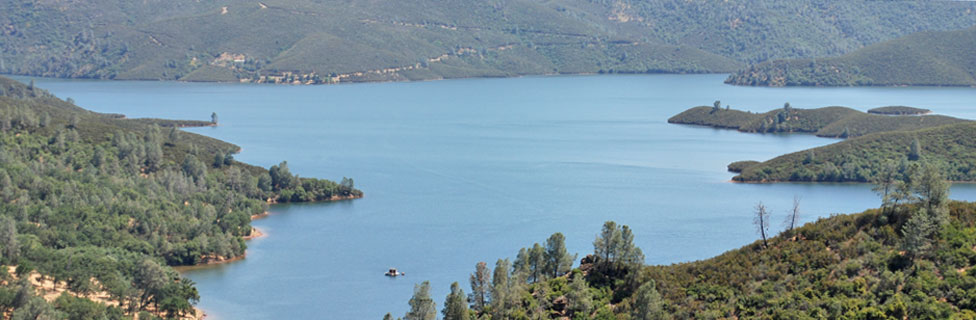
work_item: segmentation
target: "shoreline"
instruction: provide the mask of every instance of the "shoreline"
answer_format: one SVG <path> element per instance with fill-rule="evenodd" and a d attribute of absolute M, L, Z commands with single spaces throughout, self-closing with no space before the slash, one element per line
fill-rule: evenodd
<path fill-rule="evenodd" d="M 194 265 L 182 266 L 174 266 L 173 268 L 180 272 L 199 269 L 235 262 L 245 259 L 247 254 L 245 250 L 245 253 L 234 257 L 207 261 L 207 262 Z M 251 226 L 251 234 L 242 237 L 243 240 L 248 241 L 260 238 L 267 236 L 267 233 L 256 227 Z M 314 202 L 329 202 L 349 200 L 359 199 L 365 197 L 362 195 L 354 196 L 334 196 L 327 200 L 319 201 Z M 264 211 L 264 212 L 250 216 L 251 221 L 259 220 L 267 217 L 273 214 L 269 211 Z M 269 201 L 270 204 L 278 204 L 274 201 Z M 313 202 L 305 202 L 309 204 Z"/>
<path fill-rule="evenodd" d="M 342 85 L 376 83 L 395 83 L 428 82 L 451 80 L 480 79 L 501 79 L 535 77 L 587 76 L 618 75 L 719 75 L 725 74 L 729 76 L 733 72 L 726 72 L 716 71 L 714 72 L 618 72 L 610 73 L 604 72 L 554 73 L 524 74 L 493 76 L 479 76 L 423 79 L 413 80 L 377 80 L 349 81 L 334 83 L 301 84 L 264 82 L 260 83 L 251 82 L 229 81 L 193 81 L 173 79 L 111 79 L 89 78 L 72 78 L 39 76 L 19 74 L 0 74 L 1 76 L 60 80 L 108 81 L 128 81 L 151 82 L 199 83 L 226 84 L 257 85 L 311 86 L 321 86 Z"/>
<path fill-rule="evenodd" d="M 247 254 L 246 251 L 242 255 L 232 258 L 215 261 L 210 261 L 206 263 L 188 266 L 177 266 L 171 267 L 181 274 L 188 271 L 211 268 L 246 259 Z M 251 234 L 242 238 L 246 241 L 248 241 L 267 236 L 267 234 L 260 229 L 252 226 Z M 334 196 L 327 200 L 318 202 L 328 202 L 359 199 L 364 197 L 364 195 L 352 196 Z M 190 320 L 201 320 L 206 319 L 208 315 L 205 310 L 193 305 L 196 314 Z M 265 218 L 271 215 L 271 211 L 264 211 L 262 213 L 251 215 L 249 220 L 253 221 Z M 278 203 L 275 201 L 268 201 L 272 204 Z"/>
<path fill-rule="evenodd" d="M 730 179 L 724 181 L 725 183 L 742 184 L 770 184 L 768 185 L 777 184 L 821 184 L 825 185 L 830 184 L 838 184 L 853 185 L 858 184 L 873 185 L 874 183 L 870 182 L 848 181 L 831 182 L 821 181 L 799 181 L 777 180 L 768 181 L 766 180 L 761 181 L 749 180 L 738 180 Z M 960 184 L 965 184 L 976 185 L 976 181 L 959 181 L 947 180 L 951 185 Z"/>
<path fill-rule="evenodd" d="M 551 73 L 504 75 L 493 76 L 489 75 L 445 78 L 444 77 L 427 79 L 408 80 L 373 80 L 349 81 L 334 83 L 301 84 L 264 82 L 259 83 L 253 82 L 227 81 L 213 81 L 166 79 L 127 79 L 54 77 L 23 74 L 2 73 L 0 76 L 63 80 L 112 81 L 166 82 L 189 83 L 240 84 L 245 85 L 279 85 L 302 86 L 337 85 L 342 85 L 368 83 L 394 83 L 427 82 L 450 80 L 473 79 L 498 79 L 536 77 L 583 76 L 616 75 L 718 75 L 723 74 L 734 75 L 736 71 L 709 71 L 705 72 L 617 72 L 611 73 L 603 72 Z M 817 85 L 813 86 L 795 85 L 774 86 L 770 85 L 752 85 L 723 81 L 722 84 L 739 87 L 768 88 L 894 88 L 976 88 L 976 85 L 954 84 L 885 84 L 859 85 Z"/>

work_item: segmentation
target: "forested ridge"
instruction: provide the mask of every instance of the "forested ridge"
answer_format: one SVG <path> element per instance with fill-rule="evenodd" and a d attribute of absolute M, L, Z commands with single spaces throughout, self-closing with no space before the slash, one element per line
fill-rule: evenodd
<path fill-rule="evenodd" d="M 731 72 L 751 64 L 778 59 L 811 58 L 842 55 L 879 42 L 920 31 L 960 29 L 976 25 L 976 4 L 962 1 L 761 1 L 667 0 L 645 1 L 614 0 L 498 1 L 295 1 L 289 0 L 151 1 L 50 1 L 10 0 L 0 2 L 0 73 L 73 78 L 319 83 L 511 76 L 530 74 Z"/>
<path fill-rule="evenodd" d="M 292 175 L 285 162 L 265 169 L 241 163 L 233 159 L 237 146 L 177 129 L 183 122 L 120 118 L 116 115 L 93 113 L 58 99 L 40 89 L 0 77 L 0 257 L 1 265 L 16 267 L 16 274 L 0 273 L 0 312 L 15 319 L 121 319 L 149 309 L 158 317 L 177 317 L 193 312 L 192 305 L 200 298 L 191 280 L 180 277 L 170 266 L 198 264 L 241 256 L 247 247 L 242 237 L 251 234 L 250 216 L 265 212 L 272 202 L 335 200 L 360 197 L 363 193 L 355 188 L 351 179 L 344 178 L 341 183 Z M 71 293 L 47 302 L 27 279 L 39 274 Z M 98 292 L 116 305 L 109 306 L 81 298 Z"/>
<path fill-rule="evenodd" d="M 976 27 L 962 30 L 921 32 L 866 47 L 838 57 L 812 58 L 769 61 L 751 66 L 730 76 L 725 83 L 740 85 L 777 86 L 887 86 L 910 85 L 933 86 L 976 86 L 976 61 L 972 57 L 972 52 L 976 51 Z"/>
<path fill-rule="evenodd" d="M 460 319 L 971 319 L 976 317 L 976 278 L 973 271 L 976 255 L 976 204 L 948 200 L 949 184 L 935 166 L 919 162 L 910 173 L 879 184 L 875 189 L 882 198 L 882 208 L 849 215 L 832 215 L 801 226 L 797 223 L 804 213 L 798 199 L 785 217 L 759 203 L 754 214 L 759 241 L 706 260 L 668 265 L 645 266 L 642 251 L 632 243 L 638 231 L 608 221 L 593 241 L 593 252 L 582 259 L 579 266 L 570 270 L 555 268 L 564 251 L 561 234 L 555 234 L 543 245 L 521 250 L 513 262 L 501 258 L 492 270 L 485 262 L 477 263 L 467 286 L 455 282 L 442 304 L 429 295 L 430 282 L 418 283 L 404 320 Z M 787 222 L 778 235 L 772 236 L 769 220 Z"/>

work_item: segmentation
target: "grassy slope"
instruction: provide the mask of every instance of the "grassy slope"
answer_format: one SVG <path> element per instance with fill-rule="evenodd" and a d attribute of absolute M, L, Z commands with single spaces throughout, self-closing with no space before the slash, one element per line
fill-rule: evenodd
<path fill-rule="evenodd" d="M 887 86 L 898 85 L 976 86 L 976 60 L 972 59 L 972 52 L 976 51 L 976 27 L 963 30 L 938 32 L 934 31 L 921 32 L 885 42 L 869 46 L 839 57 L 813 60 L 806 59 L 773 61 L 759 64 L 730 76 L 725 82 L 742 85 L 790 86 L 838 86 L 871 85 Z"/>
<path fill-rule="evenodd" d="M 907 161 L 914 140 L 918 139 L 922 159 L 941 165 L 945 175 L 951 180 L 960 181 L 976 181 L 976 143 L 972 138 L 976 133 L 976 123 L 966 122 L 911 131 L 897 131 L 877 133 L 851 139 L 825 146 L 783 155 L 744 169 L 741 174 L 732 179 L 739 181 L 835 181 L 868 182 L 881 170 L 885 162 L 892 161 L 896 163 Z"/>
<path fill-rule="evenodd" d="M 543 3 L 525 0 L 501 2 L 465 1 L 452 2 L 426 1 L 254 1 L 236 0 L 194 2 L 101 0 L 81 2 L 12 0 L 0 5 L 0 73 L 55 76 L 126 79 L 178 79 L 190 81 L 230 81 L 256 78 L 262 75 L 285 75 L 281 81 L 330 81 L 329 74 L 346 74 L 340 81 L 407 80 L 529 74 L 619 72 L 730 72 L 748 62 L 846 53 L 872 43 L 921 30 L 944 30 L 974 25 L 976 4 L 958 2 L 892 3 L 815 1 L 811 3 L 743 3 L 671 0 L 640 3 L 617 1 L 557 0 Z M 223 52 L 246 55 L 246 62 L 214 63 Z M 388 68 L 406 68 L 385 72 L 366 72 Z M 302 74 L 297 79 L 287 76 L 286 71 Z"/>
<path fill-rule="evenodd" d="M 763 113 L 754 113 L 737 110 L 714 109 L 706 106 L 699 106 L 687 110 L 669 119 L 668 123 L 689 124 L 735 129 L 745 132 L 797 132 L 812 133 L 822 137 L 843 137 L 846 130 L 848 138 L 879 132 L 898 130 L 912 130 L 967 121 L 962 119 L 936 115 L 916 116 L 888 116 L 865 113 L 845 107 L 828 107 L 813 109 L 792 109 L 788 114 L 783 108 Z"/>

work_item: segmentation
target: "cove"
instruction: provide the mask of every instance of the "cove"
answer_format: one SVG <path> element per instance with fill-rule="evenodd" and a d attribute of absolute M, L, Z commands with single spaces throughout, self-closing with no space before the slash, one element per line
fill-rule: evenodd
<path fill-rule="evenodd" d="M 941 114 L 976 120 L 976 88 L 758 88 L 723 85 L 724 75 L 617 75 L 478 79 L 406 83 L 377 83 L 325 86 L 292 86 L 202 83 L 94 81 L 36 79 L 37 85 L 90 110 L 144 117 L 208 120 L 211 112 L 219 113 L 220 127 L 186 129 L 242 146 L 238 160 L 266 167 L 287 159 L 294 174 L 338 180 L 350 176 L 366 194 L 364 199 L 327 203 L 272 206 L 270 216 L 252 223 L 268 236 L 250 241 L 246 260 L 185 273 L 197 283 L 202 297 L 199 306 L 215 319 L 319 318 L 336 319 L 380 319 L 387 311 L 402 317 L 415 283 L 430 279 L 439 310 L 451 282 L 458 281 L 468 291 L 467 279 L 477 262 L 514 256 L 518 249 L 542 241 L 554 232 L 564 232 L 569 250 L 585 256 L 605 220 L 631 225 L 649 264 L 668 264 L 707 258 L 757 240 L 750 213 L 759 200 L 771 207 L 776 230 L 795 194 L 800 197 L 804 222 L 837 213 L 853 213 L 880 205 L 868 184 L 733 184 L 724 165 L 737 160 L 765 160 L 778 155 L 836 141 L 807 135 L 762 135 L 665 123 L 670 116 L 695 105 L 710 105 L 715 99 L 736 108 L 759 112 L 779 107 L 787 101 L 799 109 L 841 104 L 860 110 L 889 105 L 907 105 L 930 109 Z M 953 199 L 976 201 L 976 186 L 961 184 L 952 188 Z M 382 275 L 391 266 L 408 274 L 395 280 Z"/>

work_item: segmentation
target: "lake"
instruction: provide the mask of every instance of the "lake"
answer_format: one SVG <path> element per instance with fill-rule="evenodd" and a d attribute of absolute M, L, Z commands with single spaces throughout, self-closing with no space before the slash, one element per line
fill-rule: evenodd
<path fill-rule="evenodd" d="M 208 120 L 211 112 L 219 113 L 220 127 L 187 129 L 240 145 L 244 149 L 235 159 L 266 167 L 286 159 L 293 173 L 335 180 L 350 176 L 367 196 L 355 201 L 272 206 L 270 216 L 252 223 L 268 235 L 250 242 L 246 260 L 184 273 L 195 281 L 202 297 L 199 306 L 215 319 L 319 318 L 338 319 L 380 319 L 387 311 L 402 317 L 415 284 L 430 279 L 439 310 L 452 282 L 457 281 L 469 292 L 467 280 L 478 261 L 495 262 L 560 231 L 566 235 L 568 249 L 582 256 L 593 251 L 592 244 L 604 221 L 611 220 L 631 226 L 649 264 L 668 264 L 707 258 L 752 242 L 759 238 L 752 223 L 752 209 L 760 200 L 772 209 L 776 231 L 795 195 L 801 198 L 802 221 L 877 207 L 880 201 L 867 184 L 732 184 L 725 165 L 735 160 L 760 160 L 837 141 L 808 135 L 765 135 L 665 123 L 669 117 L 690 107 L 720 101 L 735 108 L 760 112 L 780 107 L 787 101 L 799 109 L 843 104 L 860 110 L 889 105 L 907 105 L 932 109 L 936 113 L 976 119 L 976 88 L 757 88 L 723 85 L 724 75 L 636 75 L 632 76 L 569 76 L 312 86 L 154 82 L 86 81 L 36 79 L 37 85 L 91 110 L 145 117 Z M 976 186 L 954 185 L 954 199 L 976 200 Z M 396 280 L 382 275 L 391 266 L 407 273 Z"/>

